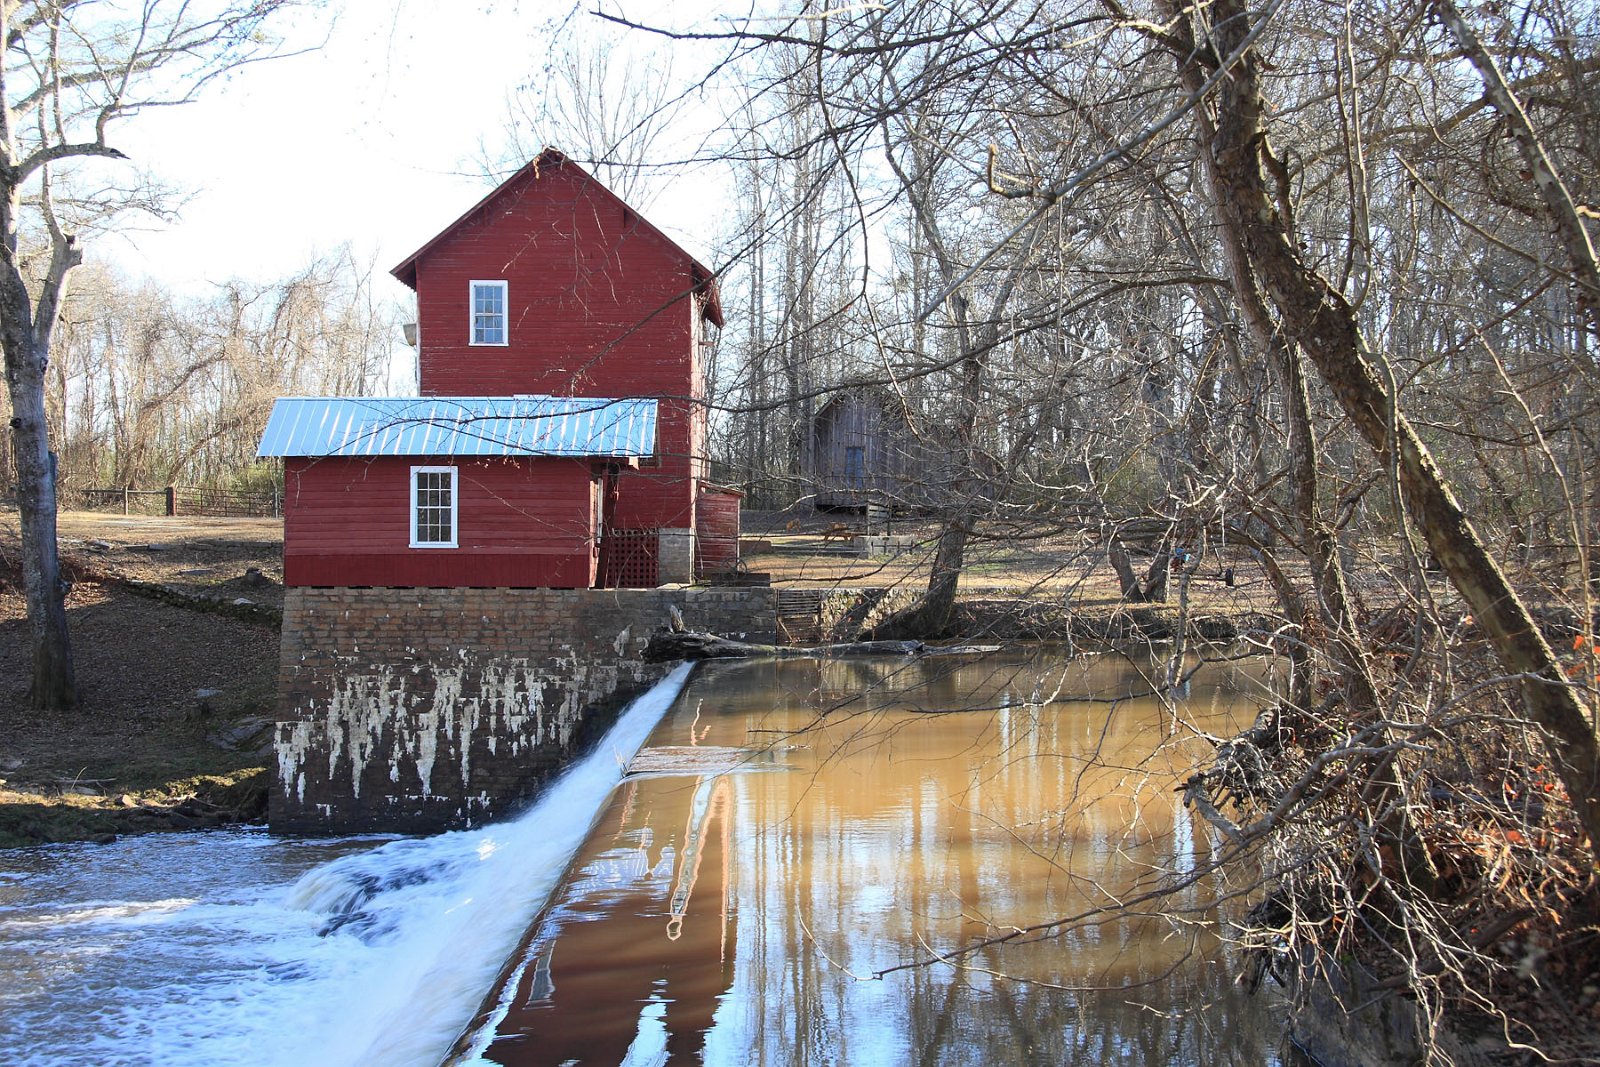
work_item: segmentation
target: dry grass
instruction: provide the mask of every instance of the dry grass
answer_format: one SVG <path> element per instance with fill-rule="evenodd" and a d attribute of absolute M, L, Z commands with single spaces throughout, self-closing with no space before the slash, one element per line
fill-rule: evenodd
<path fill-rule="evenodd" d="M 969 545 L 960 587 L 962 596 L 977 598 L 1045 598 L 1070 611 L 1110 611 L 1123 604 L 1116 576 L 1104 561 L 1103 550 L 1089 531 L 1039 538 L 1016 538 L 996 530 L 982 531 Z M 871 557 L 851 556 L 850 549 L 815 533 L 785 533 L 760 537 L 772 547 L 747 553 L 744 562 L 750 572 L 769 574 L 774 585 L 807 588 L 878 586 L 917 588 L 926 585 L 931 567 L 936 530 L 930 523 L 898 524 L 894 532 L 911 543 L 902 551 Z M 1275 598 L 1259 567 L 1244 550 L 1231 548 L 1208 555 L 1195 570 L 1189 588 L 1190 603 L 1197 611 L 1215 614 L 1240 614 L 1272 611 Z M 1233 568 L 1236 582 L 1230 588 L 1222 579 L 1225 568 Z M 1136 568 L 1148 565 L 1148 559 L 1135 559 Z"/>

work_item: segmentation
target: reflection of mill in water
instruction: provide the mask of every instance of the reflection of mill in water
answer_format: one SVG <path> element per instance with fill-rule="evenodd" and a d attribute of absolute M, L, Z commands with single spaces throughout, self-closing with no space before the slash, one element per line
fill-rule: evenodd
<path fill-rule="evenodd" d="M 690 805 L 683 845 L 678 858 L 676 875 L 669 901 L 670 916 L 667 925 L 667 938 L 676 941 L 681 937 L 688 908 L 699 874 L 707 825 L 714 813 L 720 816 L 721 871 L 720 956 L 725 962 L 728 922 L 729 850 L 731 786 L 725 773 L 697 779 L 696 788 Z"/>
<path fill-rule="evenodd" d="M 665 1062 L 695 1062 L 702 1053 L 718 1007 L 732 985 L 736 943 L 731 871 L 737 771 L 772 769 L 779 761 L 773 753 L 701 744 L 707 732 L 691 727 L 688 746 L 658 746 L 642 750 L 630 765 L 619 796 L 601 822 L 615 828 L 608 836 L 614 844 L 583 864 L 526 945 L 516 993 L 501 1002 L 506 1012 L 484 1060 L 507 1065 L 623 1063 L 648 1045 L 665 1055 Z M 564 931 L 584 947 L 560 952 Z M 618 1013 L 635 1015 L 632 1025 L 607 1024 Z"/>
<path fill-rule="evenodd" d="M 704 856 L 708 827 L 720 846 L 718 907 L 719 911 L 719 965 L 728 961 L 730 843 L 732 788 L 726 773 L 698 777 L 686 821 L 683 842 L 673 861 L 673 879 L 668 901 L 667 939 L 676 942 L 682 937 Z M 647 882 L 651 868 L 647 843 L 642 848 L 606 857 L 589 870 L 586 882 L 627 885 Z M 554 945 L 549 945 L 533 957 L 526 979 L 524 1002 L 530 1005 L 549 1004 L 555 996 L 555 979 L 553 973 Z"/>

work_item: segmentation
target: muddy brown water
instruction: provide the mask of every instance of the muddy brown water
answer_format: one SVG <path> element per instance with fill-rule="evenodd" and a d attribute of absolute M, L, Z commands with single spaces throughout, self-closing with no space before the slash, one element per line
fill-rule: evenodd
<path fill-rule="evenodd" d="M 1249 724 L 1263 696 L 1258 662 L 1204 667 L 1173 703 L 1147 695 L 1163 664 L 1114 656 L 1077 659 L 1041 649 L 969 660 L 868 660 L 756 662 L 703 667 L 651 736 L 490 999 L 462 1063 L 531 1064 L 1274 1064 L 1286 1061 L 1273 1002 L 1235 987 L 1229 957 L 1219 884 L 1204 878 L 1157 901 L 1142 896 L 1202 868 L 1218 844 L 1172 790 L 1221 738 Z"/>

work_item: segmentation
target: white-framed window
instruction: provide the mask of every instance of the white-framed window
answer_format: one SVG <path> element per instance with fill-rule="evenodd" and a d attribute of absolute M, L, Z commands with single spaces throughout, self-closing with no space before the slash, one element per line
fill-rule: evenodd
<path fill-rule="evenodd" d="M 504 346 L 508 344 L 508 283 L 503 280 L 475 280 L 470 282 L 469 296 L 471 317 L 470 334 L 470 344 L 476 346 Z"/>
<path fill-rule="evenodd" d="M 413 466 L 411 472 L 410 548 L 457 548 L 458 487 L 458 472 L 455 466 Z"/>

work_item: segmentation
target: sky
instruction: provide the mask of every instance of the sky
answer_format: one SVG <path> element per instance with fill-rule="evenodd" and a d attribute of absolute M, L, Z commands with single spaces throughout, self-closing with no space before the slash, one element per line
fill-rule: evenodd
<path fill-rule="evenodd" d="M 176 225 L 141 224 L 134 232 L 98 236 L 88 255 L 181 292 L 202 292 L 211 282 L 231 277 L 266 279 L 285 276 L 348 241 L 359 262 L 372 262 L 382 298 L 407 301 L 410 292 L 388 277 L 389 270 L 479 200 L 491 187 L 482 174 L 483 151 L 502 142 L 510 89 L 540 75 L 551 19 L 570 9 L 571 0 L 345 0 L 334 17 L 311 11 L 277 27 L 302 54 L 244 68 L 188 106 L 140 114 L 112 133 L 133 163 L 191 192 Z M 710 219 L 701 175 L 669 180 L 645 214 L 697 256 L 708 252 Z M 662 5 L 653 0 L 629 5 L 628 14 L 649 19 Z"/>

